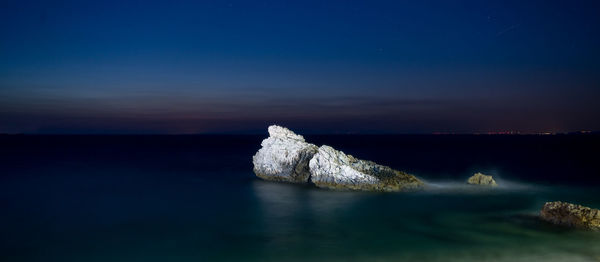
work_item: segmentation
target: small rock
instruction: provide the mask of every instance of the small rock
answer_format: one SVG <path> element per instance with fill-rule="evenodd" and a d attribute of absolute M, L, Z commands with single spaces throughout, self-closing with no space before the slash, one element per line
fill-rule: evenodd
<path fill-rule="evenodd" d="M 574 204 L 557 201 L 555 202 L 546 202 L 540 213 L 541 219 L 554 224 L 559 225 L 582 229 L 595 230 L 600 230 L 600 210 Z"/>
<path fill-rule="evenodd" d="M 476 173 L 467 180 L 467 184 L 478 185 L 493 186 L 497 186 L 497 184 L 493 177 L 489 175 L 485 175 L 481 173 L 477 172 L 479 173 Z"/>

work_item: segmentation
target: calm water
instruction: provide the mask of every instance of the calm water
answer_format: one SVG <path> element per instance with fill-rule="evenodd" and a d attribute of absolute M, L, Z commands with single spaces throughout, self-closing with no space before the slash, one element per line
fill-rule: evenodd
<path fill-rule="evenodd" d="M 538 221 L 535 216 L 545 201 L 564 200 L 600 208 L 600 136 L 411 136 L 307 136 L 310 142 L 331 145 L 353 155 L 410 172 L 432 184 L 425 192 L 406 194 L 396 193 L 334 192 L 305 186 L 263 182 L 253 176 L 251 158 L 265 136 L 0 136 L 0 261 L 405 261 L 600 261 L 600 234 L 560 228 Z M 479 171 L 495 175 L 502 186 L 492 190 L 466 186 L 462 183 L 473 173 Z"/>

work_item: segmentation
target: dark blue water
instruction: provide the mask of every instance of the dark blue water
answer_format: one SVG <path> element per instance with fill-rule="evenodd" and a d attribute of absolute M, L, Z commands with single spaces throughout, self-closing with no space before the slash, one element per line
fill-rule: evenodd
<path fill-rule="evenodd" d="M 550 136 L 405 136 L 306 136 L 307 140 L 316 144 L 327 144 L 360 158 L 367 159 L 415 174 L 432 185 L 427 191 L 416 193 L 333 192 L 306 186 L 263 182 L 253 176 L 251 158 L 265 136 L 0 136 L 0 261 L 372 261 L 600 261 L 600 234 L 560 228 L 539 221 L 535 216 L 545 201 L 563 200 L 600 208 L 600 137 L 592 135 Z M 465 186 L 464 181 L 476 171 L 497 176 L 500 187 L 492 190 Z"/>

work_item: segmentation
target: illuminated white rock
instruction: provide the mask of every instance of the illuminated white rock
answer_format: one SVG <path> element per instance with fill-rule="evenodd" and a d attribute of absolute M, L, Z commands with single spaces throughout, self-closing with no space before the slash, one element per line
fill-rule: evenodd
<path fill-rule="evenodd" d="M 318 147 L 312 144 L 306 142 L 302 136 L 295 133 L 286 128 L 274 125 L 268 127 L 269 137 L 263 140 L 261 144 L 262 148 L 253 156 L 254 171 L 257 176 L 265 180 L 278 181 L 301 183 L 307 183 L 310 176 L 308 165 L 309 161 L 317 151 Z"/>
<path fill-rule="evenodd" d="M 382 191 L 412 191 L 423 188 L 424 183 L 413 176 L 370 161 L 361 160 L 325 145 L 319 148 L 315 145 L 306 142 L 303 137 L 283 127 L 273 125 L 267 128 L 270 136 L 261 143 L 262 147 L 253 157 L 254 171 L 257 176 L 266 180 L 300 183 L 312 183 L 321 188 L 355 190 Z"/>
<path fill-rule="evenodd" d="M 309 163 L 310 172 L 311 174 L 310 181 L 319 187 L 333 189 L 365 190 L 370 191 L 412 191 L 421 189 L 425 184 L 412 175 L 383 166 L 370 161 L 357 159 L 340 151 L 336 150 L 329 146 L 324 145 L 320 147 Z"/>

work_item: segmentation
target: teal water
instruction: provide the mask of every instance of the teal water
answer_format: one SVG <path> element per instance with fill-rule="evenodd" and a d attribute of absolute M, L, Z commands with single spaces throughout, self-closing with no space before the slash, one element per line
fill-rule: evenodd
<path fill-rule="evenodd" d="M 600 203 L 597 194 L 593 191 L 578 190 L 565 188 L 533 188 L 521 185 L 519 189 L 503 188 L 492 190 L 465 187 L 460 185 L 442 185 L 444 188 L 413 194 L 390 194 L 344 193 L 295 188 L 291 189 L 287 186 L 262 183 L 255 183 L 254 188 L 267 216 L 259 219 L 257 227 L 262 227 L 261 232 L 268 232 L 273 241 L 258 248 L 276 260 L 291 254 L 290 259 L 323 259 L 329 261 L 396 261 L 400 260 L 413 261 L 598 261 L 600 254 L 600 234 L 569 230 L 549 225 L 538 220 L 536 214 L 545 201 L 559 199 L 569 199 L 595 206 Z M 239 233 L 238 237 L 252 237 L 254 230 Z"/>
<path fill-rule="evenodd" d="M 266 182 L 253 177 L 250 160 L 262 137 L 24 137 L 2 141 L 0 202 L 3 211 L 0 217 L 0 255 L 3 261 L 594 261 L 600 261 L 600 233 L 556 227 L 539 220 L 536 215 L 546 201 L 562 200 L 600 208 L 600 194 L 597 186 L 598 172 L 592 157 L 586 159 L 587 149 L 598 145 L 597 138 L 577 138 L 566 143 L 547 140 L 533 142 L 529 140 L 488 141 L 498 138 L 464 138 L 458 142 L 446 137 L 434 143 L 416 142 L 414 137 L 399 137 L 391 143 L 380 138 L 365 138 L 366 145 L 354 144 L 338 137 L 313 138 L 332 144 L 359 157 L 363 154 L 374 160 L 397 168 L 401 165 L 428 182 L 428 190 L 416 193 L 335 192 L 307 186 Z M 499 187 L 492 189 L 465 185 L 463 181 L 475 170 L 492 173 L 498 177 Z M 397 149 L 401 143 L 407 151 L 391 157 L 388 151 Z M 520 154 L 537 156 L 524 158 L 506 153 L 518 148 Z"/>

